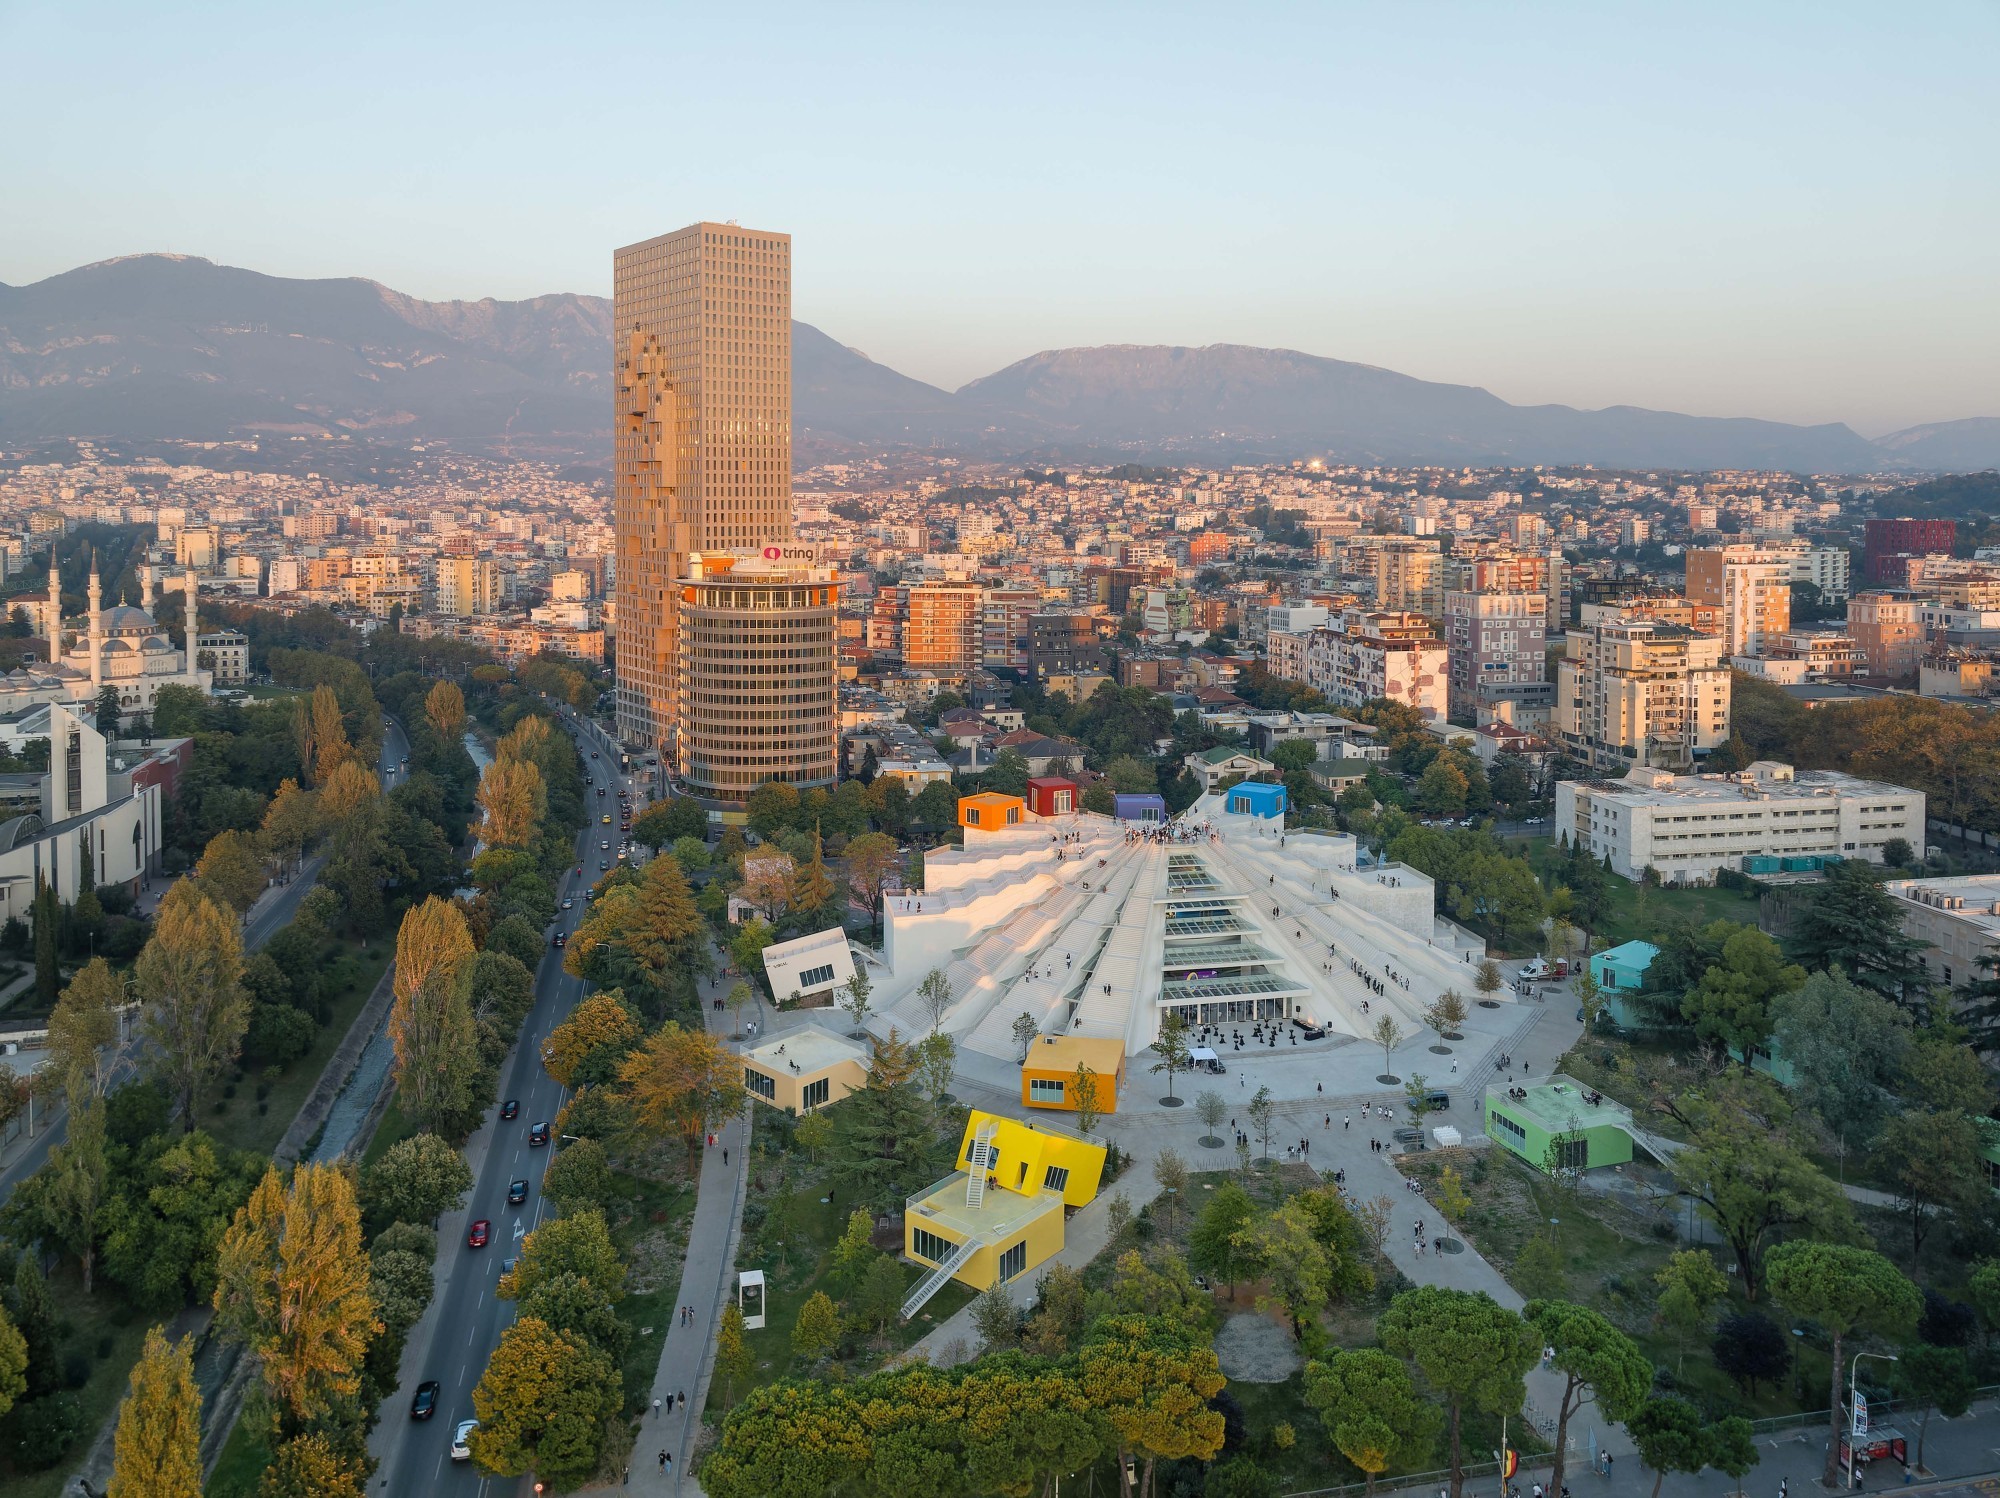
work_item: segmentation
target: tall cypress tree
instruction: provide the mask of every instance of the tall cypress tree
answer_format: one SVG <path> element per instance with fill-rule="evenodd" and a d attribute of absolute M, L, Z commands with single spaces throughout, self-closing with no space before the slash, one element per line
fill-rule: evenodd
<path fill-rule="evenodd" d="M 33 906 L 33 931 L 37 1000 L 50 1010 L 57 1001 L 61 988 L 58 958 L 61 917 L 61 908 L 52 886 L 39 877 Z"/>

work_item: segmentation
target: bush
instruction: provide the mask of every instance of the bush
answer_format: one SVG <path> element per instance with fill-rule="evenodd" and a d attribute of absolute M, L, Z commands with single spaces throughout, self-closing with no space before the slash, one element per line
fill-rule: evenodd
<path fill-rule="evenodd" d="M 96 1346 L 96 1358 L 101 1361 L 108 1359 L 112 1354 L 115 1347 L 115 1338 L 108 1334 L 99 1336 Z"/>
<path fill-rule="evenodd" d="M 18 1466 L 27 1470 L 44 1470 L 57 1464 L 84 1433 L 85 1425 L 81 1404 L 75 1394 L 64 1390 L 16 1407 L 12 1421 L 16 1434 L 14 1457 Z"/>
<path fill-rule="evenodd" d="M 92 1370 L 92 1359 L 83 1349 L 74 1349 L 65 1356 L 63 1367 L 64 1381 L 71 1389 L 80 1389 L 88 1383 Z"/>

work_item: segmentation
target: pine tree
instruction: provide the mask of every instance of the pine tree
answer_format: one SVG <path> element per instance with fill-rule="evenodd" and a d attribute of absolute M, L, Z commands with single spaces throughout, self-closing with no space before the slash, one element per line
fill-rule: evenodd
<path fill-rule="evenodd" d="M 203 1489 L 200 1444 L 201 1399 L 192 1368 L 192 1338 L 185 1336 L 176 1344 L 169 1344 L 158 1326 L 149 1330 L 139 1361 L 130 1374 L 130 1393 L 120 1407 L 115 1437 L 115 1463 L 106 1498 L 200 1498 Z"/>

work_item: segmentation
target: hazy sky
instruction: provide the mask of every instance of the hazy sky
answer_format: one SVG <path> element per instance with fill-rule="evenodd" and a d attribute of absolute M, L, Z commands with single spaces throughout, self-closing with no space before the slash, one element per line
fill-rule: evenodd
<path fill-rule="evenodd" d="M 428 298 L 608 292 L 612 247 L 710 216 L 794 234 L 796 314 L 907 373 L 951 387 L 1044 347 L 1108 342 L 1277 344 L 1488 388 L 1508 399 L 1848 422 L 1865 432 L 2000 411 L 2000 6 L 1986 0 L 1877 3 L 1295 4 L 722 4 L 150 3 L 0 0 L 0 281 L 18 284 L 116 254 L 169 249 L 290 276 L 364 275 Z"/>

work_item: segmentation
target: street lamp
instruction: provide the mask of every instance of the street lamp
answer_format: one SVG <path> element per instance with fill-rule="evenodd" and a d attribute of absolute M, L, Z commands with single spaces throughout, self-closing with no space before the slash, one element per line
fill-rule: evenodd
<path fill-rule="evenodd" d="M 1890 1354 L 1864 1351 L 1855 1354 L 1850 1367 L 1850 1389 L 1847 1475 L 1846 1486 L 1851 1489 L 1854 1485 L 1855 1468 L 1858 1442 L 1857 1418 L 1858 1364 L 1862 1359 L 1871 1357 L 1894 1362 L 1899 1361 L 1899 1356 Z"/>

